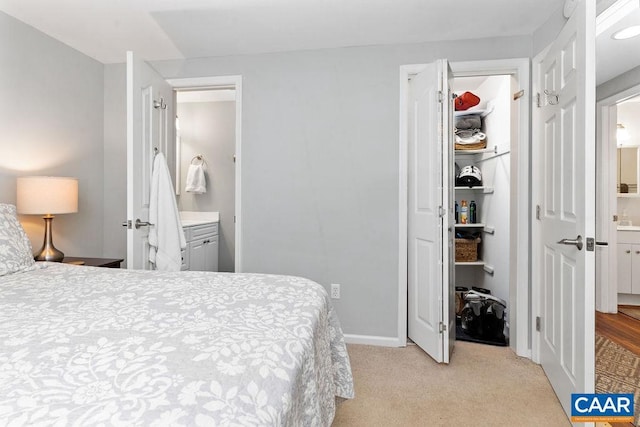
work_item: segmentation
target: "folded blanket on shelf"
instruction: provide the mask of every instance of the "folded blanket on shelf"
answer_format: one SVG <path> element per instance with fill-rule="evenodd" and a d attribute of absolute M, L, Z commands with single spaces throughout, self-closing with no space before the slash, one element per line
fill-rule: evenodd
<path fill-rule="evenodd" d="M 455 128 L 461 130 L 476 129 L 480 129 L 482 121 L 480 115 L 468 115 L 456 117 L 455 122 Z"/>

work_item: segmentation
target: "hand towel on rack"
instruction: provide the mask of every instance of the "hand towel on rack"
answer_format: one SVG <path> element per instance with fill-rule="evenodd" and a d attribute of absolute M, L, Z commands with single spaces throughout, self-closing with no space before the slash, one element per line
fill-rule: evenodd
<path fill-rule="evenodd" d="M 165 158 L 162 153 L 158 153 L 154 160 L 150 192 L 149 215 L 150 228 L 148 240 L 150 245 L 149 260 L 154 265 L 156 270 L 175 271 L 181 271 L 181 250 L 187 246 L 177 207 L 174 190 Z"/>
<path fill-rule="evenodd" d="M 191 164 L 188 169 L 186 181 L 185 191 L 200 194 L 206 193 L 206 182 L 205 178 L 204 165 L 202 164 L 194 165 L 196 164 Z"/>

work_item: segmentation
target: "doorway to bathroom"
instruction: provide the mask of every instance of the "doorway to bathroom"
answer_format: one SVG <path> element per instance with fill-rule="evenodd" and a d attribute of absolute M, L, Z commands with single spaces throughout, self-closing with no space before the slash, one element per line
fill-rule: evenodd
<path fill-rule="evenodd" d="M 597 135 L 598 153 L 597 210 L 596 219 L 598 240 L 609 243 L 597 247 L 596 260 L 596 310 L 607 313 L 617 313 L 619 304 L 640 306 L 640 272 L 638 268 L 640 257 L 640 193 L 638 189 L 638 180 L 640 176 L 640 127 L 636 118 L 640 113 L 640 84 L 600 101 L 597 106 L 597 121 L 599 129 Z M 634 276 L 633 270 L 638 270 Z"/>
<path fill-rule="evenodd" d="M 176 106 L 176 191 L 178 207 L 182 214 L 192 215 L 195 220 L 204 215 L 208 218 L 213 214 L 217 220 L 217 239 L 218 261 L 217 272 L 242 272 L 241 245 L 241 126 L 242 80 L 241 76 L 225 76 L 223 77 L 191 78 L 168 80 L 174 89 Z"/>

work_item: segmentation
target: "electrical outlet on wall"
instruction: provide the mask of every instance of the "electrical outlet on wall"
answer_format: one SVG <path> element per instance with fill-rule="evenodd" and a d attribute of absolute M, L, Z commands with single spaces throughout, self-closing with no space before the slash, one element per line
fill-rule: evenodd
<path fill-rule="evenodd" d="M 340 299 L 340 284 L 331 284 L 331 289 L 330 294 L 332 299 Z"/>

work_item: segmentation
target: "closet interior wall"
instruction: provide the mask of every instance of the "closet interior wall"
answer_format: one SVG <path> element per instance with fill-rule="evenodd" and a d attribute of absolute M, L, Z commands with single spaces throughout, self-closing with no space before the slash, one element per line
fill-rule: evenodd
<path fill-rule="evenodd" d="M 479 258 L 485 265 L 466 265 L 456 262 L 456 286 L 464 286 L 470 288 L 474 286 L 489 289 L 491 293 L 507 302 L 507 312 L 510 313 L 509 285 L 511 253 L 510 248 L 510 202 L 511 182 L 510 159 L 511 141 L 517 133 L 512 117 L 518 117 L 517 112 L 512 110 L 518 106 L 512 99 L 513 76 L 506 75 L 481 77 L 461 77 L 454 79 L 454 90 L 458 95 L 468 90 L 480 97 L 481 101 L 477 108 L 491 111 L 483 119 L 483 131 L 487 136 L 487 148 L 492 151 L 476 154 L 469 154 L 459 151 L 454 151 L 455 161 L 459 167 L 474 165 L 481 169 L 484 190 L 456 189 L 454 198 L 460 207 L 463 198 L 468 205 L 472 199 L 477 203 L 477 222 L 486 225 L 480 230 Z M 456 227 L 457 232 L 462 230 Z"/>

